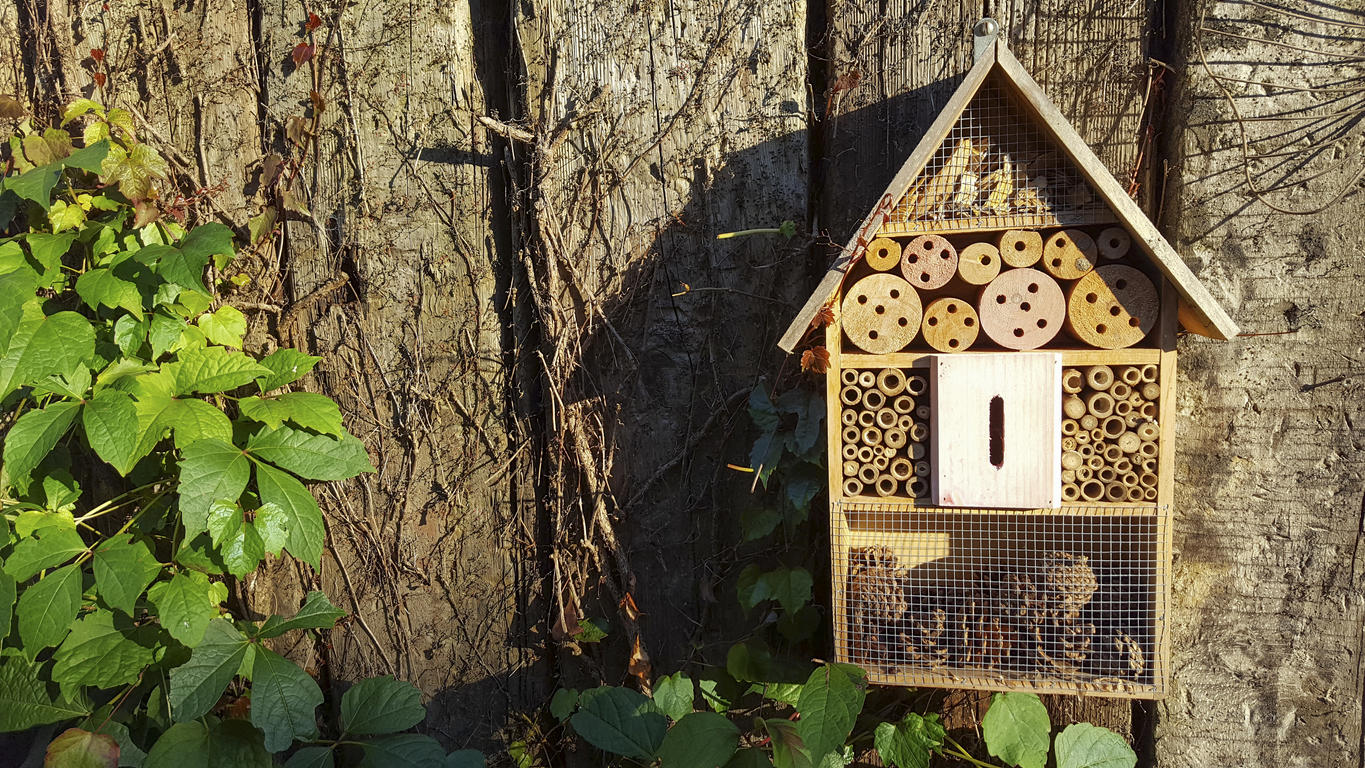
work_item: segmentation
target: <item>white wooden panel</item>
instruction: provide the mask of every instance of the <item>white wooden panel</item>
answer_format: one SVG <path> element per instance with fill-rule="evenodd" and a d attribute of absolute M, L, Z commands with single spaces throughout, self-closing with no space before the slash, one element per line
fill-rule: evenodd
<path fill-rule="evenodd" d="M 997 354 L 932 356 L 930 385 L 932 490 L 936 505 L 959 507 L 1017 508 L 1057 507 L 1060 503 L 1061 356 L 1057 354 L 1007 352 Z M 992 448 L 992 400 L 1001 398 L 995 407 L 996 445 Z"/>

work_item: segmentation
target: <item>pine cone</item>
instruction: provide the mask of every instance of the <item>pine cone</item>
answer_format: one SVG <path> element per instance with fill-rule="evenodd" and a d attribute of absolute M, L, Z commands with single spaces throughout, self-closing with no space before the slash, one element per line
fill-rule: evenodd
<path fill-rule="evenodd" d="M 1074 615 L 1089 602 L 1098 587 L 1097 579 L 1089 566 L 1087 556 L 1055 551 L 1045 557 L 1044 577 L 1043 582 L 1049 599 L 1055 602 L 1061 611 Z"/>

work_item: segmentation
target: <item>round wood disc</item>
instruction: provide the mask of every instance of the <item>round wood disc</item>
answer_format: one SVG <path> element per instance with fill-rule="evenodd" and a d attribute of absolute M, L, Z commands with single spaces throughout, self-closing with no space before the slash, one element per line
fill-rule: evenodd
<path fill-rule="evenodd" d="M 1103 266 L 1084 276 L 1071 287 L 1067 305 L 1068 331 L 1079 340 L 1101 349 L 1117 349 L 1131 346 L 1141 341 L 1155 326 L 1159 312 L 1159 299 L 1152 281 L 1140 271 L 1131 267 L 1116 264 Z"/>
<path fill-rule="evenodd" d="M 976 242 L 965 247 L 959 254 L 958 273 L 965 282 L 974 285 L 986 285 L 998 275 L 1001 267 L 1001 259 L 999 251 L 994 245 L 984 242 Z"/>
<path fill-rule="evenodd" d="M 982 290 L 978 304 L 978 311 L 981 328 L 996 343 L 1008 349 L 1021 350 L 1035 349 L 1051 341 L 1061 329 L 1066 317 L 1066 300 L 1057 282 L 1046 274 L 1036 269 L 1014 269 L 1003 272 Z"/>
<path fill-rule="evenodd" d="M 1000 237 L 998 249 L 1001 257 L 1008 266 L 1019 268 L 1030 267 L 1037 263 L 1043 254 L 1043 239 L 1041 234 L 1035 231 L 1027 230 L 1008 230 Z"/>
<path fill-rule="evenodd" d="M 937 235 L 923 235 L 916 238 L 903 248 L 901 259 L 901 271 L 907 281 L 920 290 L 931 290 L 943 287 L 956 274 L 958 265 L 958 256 L 956 251 L 946 239 Z"/>
<path fill-rule="evenodd" d="M 1080 230 L 1070 229 L 1053 234 L 1045 243 L 1043 252 L 1042 265 L 1050 274 L 1059 279 L 1075 280 L 1094 269 L 1097 253 L 1096 247 L 1092 237 Z"/>
<path fill-rule="evenodd" d="M 979 330 L 979 323 L 976 311 L 966 302 L 960 299 L 951 297 L 943 297 L 932 302 L 925 308 L 922 329 L 925 341 L 933 348 L 942 352 L 959 352 L 967 350 L 976 340 Z"/>
<path fill-rule="evenodd" d="M 1127 231 L 1121 227 L 1109 227 L 1101 231 L 1096 240 L 1096 245 L 1099 256 L 1106 260 L 1118 260 L 1127 255 L 1131 246 L 1131 238 Z"/>
<path fill-rule="evenodd" d="M 902 250 L 901 244 L 891 238 L 876 238 L 867 246 L 866 259 L 869 266 L 878 271 L 889 271 L 900 263 Z"/>
<path fill-rule="evenodd" d="M 917 336 L 922 316 L 922 306 L 917 292 L 901 276 L 885 273 L 878 273 L 862 278 L 850 288 L 841 306 L 844 331 L 856 346 L 870 354 L 884 354 L 898 351 L 910 343 Z"/>

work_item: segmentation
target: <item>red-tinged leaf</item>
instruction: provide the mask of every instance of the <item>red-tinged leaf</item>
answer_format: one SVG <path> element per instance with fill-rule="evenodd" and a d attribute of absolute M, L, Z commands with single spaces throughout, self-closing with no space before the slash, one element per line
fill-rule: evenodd
<path fill-rule="evenodd" d="M 633 646 L 628 665 L 628 673 L 636 678 L 643 692 L 648 696 L 651 691 L 652 666 L 648 654 L 641 645 L 639 634 L 636 632 L 633 642 Z"/>
<path fill-rule="evenodd" d="M 46 749 L 44 768 L 116 768 L 119 761 L 119 747 L 113 738 L 107 735 L 97 734 L 77 728 L 70 728 L 55 738 Z"/>
<path fill-rule="evenodd" d="M 823 327 L 832 324 L 834 320 L 834 313 L 831 305 L 827 304 L 821 307 L 817 312 L 814 322 L 815 328 Z"/>
<path fill-rule="evenodd" d="M 629 621 L 635 621 L 640 616 L 640 612 L 630 593 L 626 593 L 620 602 L 619 606 Z"/>
<path fill-rule="evenodd" d="M 98 63 L 103 61 L 105 57 L 105 52 L 101 48 L 90 49 L 90 56 L 92 60 Z"/>
<path fill-rule="evenodd" d="M 828 370 L 830 362 L 830 356 L 828 350 L 822 346 L 818 346 L 803 352 L 801 360 L 801 365 L 803 372 L 812 372 L 818 374 L 823 374 Z"/>
<path fill-rule="evenodd" d="M 314 13 L 309 13 L 307 21 L 305 25 L 305 31 L 311 33 L 320 27 L 322 23 L 320 18 Z"/>
<path fill-rule="evenodd" d="M 98 86 L 102 88 L 106 84 L 107 78 L 104 73 L 97 72 L 92 75 L 94 81 Z"/>
<path fill-rule="evenodd" d="M 313 58 L 315 51 L 315 46 L 304 43 L 299 43 L 293 50 L 291 54 L 291 58 L 296 67 L 300 67 Z"/>

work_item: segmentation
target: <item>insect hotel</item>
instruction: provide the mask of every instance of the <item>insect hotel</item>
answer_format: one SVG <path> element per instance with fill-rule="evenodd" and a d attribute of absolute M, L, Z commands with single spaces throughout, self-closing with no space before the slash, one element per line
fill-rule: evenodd
<path fill-rule="evenodd" d="M 1224 340 L 1238 329 L 1003 44 L 992 40 L 781 340 L 792 352 L 822 315 L 829 361 L 827 399 L 832 561 L 837 659 L 862 666 L 877 683 L 1155 698 L 1165 694 L 1168 675 L 1176 328 Z"/>

